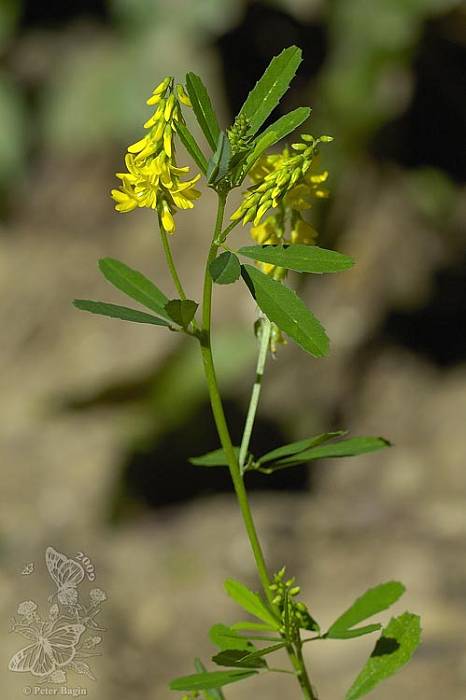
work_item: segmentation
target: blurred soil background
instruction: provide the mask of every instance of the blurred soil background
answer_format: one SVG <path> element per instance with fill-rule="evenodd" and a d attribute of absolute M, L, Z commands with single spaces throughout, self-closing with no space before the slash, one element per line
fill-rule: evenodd
<path fill-rule="evenodd" d="M 217 447 L 196 347 L 171 333 L 77 313 L 70 304 L 75 297 L 122 301 L 98 274 L 96 259 L 109 254 L 152 276 L 169 295 L 174 294 L 163 263 L 153 214 L 142 209 L 128 217 L 116 214 L 109 196 L 127 144 L 137 140 L 148 113 L 144 101 L 163 76 L 193 70 L 204 76 L 226 127 L 273 55 L 294 42 L 303 48 L 304 62 L 280 111 L 310 104 L 314 110 L 306 131 L 333 134 L 335 141 L 321 156 L 330 173 L 331 200 L 311 210 L 322 244 L 356 257 L 355 270 L 323 279 L 293 280 L 325 325 L 333 342 L 331 358 L 314 362 L 290 342 L 268 366 L 260 419 L 252 447 L 258 451 L 323 430 L 347 428 L 354 434 L 384 434 L 396 447 L 354 460 L 332 461 L 253 482 L 253 503 L 271 569 L 286 564 L 324 627 L 369 585 L 396 577 L 409 588 L 398 608 L 416 610 L 423 618 L 424 644 L 409 667 L 374 691 L 373 700 L 466 698 L 466 468 L 465 124 L 466 6 L 453 0 L 283 0 L 258 2 L 234 0 L 90 0 L 60 1 L 0 0 L 0 279 L 2 340 L 0 346 L 0 633 L 2 698 L 20 698 L 25 679 L 5 670 L 21 639 L 7 630 L 18 603 L 31 597 L 45 604 L 48 587 L 42 552 L 49 544 L 69 555 L 85 550 L 97 567 L 97 584 L 107 592 L 103 654 L 92 666 L 99 680 L 73 679 L 98 700 L 160 700 L 171 696 L 166 683 L 174 676 L 191 672 L 194 655 L 208 661 L 213 652 L 206 630 L 216 622 L 233 623 L 237 612 L 221 586 L 228 575 L 257 587 L 252 560 L 226 475 L 189 466 L 186 458 Z M 216 352 L 235 436 L 239 436 L 254 371 L 254 307 L 239 287 L 218 290 L 215 306 Z M 328 642 L 306 650 L 322 700 L 341 699 L 373 646 L 371 637 L 350 642 Z M 173 250 L 192 298 L 199 299 L 202 261 L 211 232 L 214 197 L 206 190 L 193 212 L 178 214 Z M 228 700 L 295 698 L 299 693 L 287 676 L 253 680 L 228 688 Z M 20 577 L 27 561 L 37 562 L 34 577 Z M 245 231 L 234 236 L 239 243 L 248 240 Z"/>

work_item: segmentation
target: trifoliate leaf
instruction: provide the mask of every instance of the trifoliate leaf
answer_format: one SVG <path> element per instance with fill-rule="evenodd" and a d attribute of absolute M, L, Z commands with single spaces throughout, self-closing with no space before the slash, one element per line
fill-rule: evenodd
<path fill-rule="evenodd" d="M 241 583 L 232 579 L 225 580 L 225 588 L 227 593 L 235 602 L 252 615 L 260 619 L 268 624 L 274 629 L 279 629 L 280 625 L 261 599 L 257 594 L 251 591 Z"/>
<path fill-rule="evenodd" d="M 378 437 L 362 437 L 350 438 L 326 445 L 316 446 L 276 462 L 277 466 L 301 463 L 317 459 L 322 459 L 348 457 L 355 456 L 385 448 L 390 446 L 390 442 L 384 438 Z"/>
<path fill-rule="evenodd" d="M 220 131 L 216 115 L 206 88 L 200 77 L 192 72 L 189 72 L 186 76 L 186 88 L 197 120 L 212 150 L 216 149 Z"/>
<path fill-rule="evenodd" d="M 344 435 L 348 431 L 335 431 L 317 435 L 309 438 L 290 443 L 275 449 L 265 454 L 256 461 L 260 464 L 268 462 L 300 453 L 309 448 L 317 446 L 334 438 Z"/>
<path fill-rule="evenodd" d="M 283 284 L 273 279 L 252 266 L 242 265 L 242 274 L 250 290 L 258 305 L 267 317 L 292 338 L 306 351 L 316 357 L 322 357 L 328 354 L 329 348 L 329 341 L 324 329 L 318 320 L 309 310 L 295 292 Z"/>
<path fill-rule="evenodd" d="M 389 624 L 383 631 L 370 657 L 362 670 L 345 696 L 345 700 L 356 700 L 369 692 L 381 681 L 395 673 L 410 660 L 414 652 L 419 645 L 421 640 L 420 617 L 414 614 L 407 612 L 396 618 L 392 618 Z"/>
<path fill-rule="evenodd" d="M 249 121 L 250 125 L 249 134 L 254 135 L 273 110 L 279 103 L 289 86 L 302 59 L 302 52 L 298 47 L 292 46 L 283 50 L 278 56 L 274 57 L 263 75 L 249 94 L 240 111 Z"/>
<path fill-rule="evenodd" d="M 321 248 L 313 245 L 294 244 L 292 245 L 259 245 L 242 247 L 237 253 L 254 260 L 268 263 L 299 272 L 314 273 L 333 273 L 351 268 L 354 263 L 351 258 L 334 251 Z"/>
<path fill-rule="evenodd" d="M 218 665 L 240 668 L 263 668 L 267 666 L 266 662 L 260 657 L 253 657 L 242 651 L 235 649 L 226 649 L 213 656 L 212 661 Z"/>
<path fill-rule="evenodd" d="M 209 160 L 206 173 L 208 184 L 214 186 L 222 180 L 229 171 L 231 156 L 231 149 L 228 137 L 225 132 L 221 131 L 219 135 L 215 151 Z"/>
<path fill-rule="evenodd" d="M 402 596 L 405 591 L 405 586 L 401 583 L 397 581 L 389 581 L 369 589 L 352 604 L 330 627 L 325 636 L 331 638 L 341 638 L 338 633 L 346 631 L 353 627 L 360 622 L 367 619 L 384 610 L 393 604 Z"/>
<path fill-rule="evenodd" d="M 155 284 L 141 273 L 131 268 L 119 260 L 108 257 L 99 260 L 99 268 L 104 276 L 110 283 L 133 299 L 139 302 L 148 308 L 166 317 L 168 317 L 164 308 L 168 299 Z"/>
<path fill-rule="evenodd" d="M 178 121 L 176 129 L 179 137 L 184 146 L 204 175 L 207 173 L 207 161 L 199 146 L 186 125 L 180 121 Z"/>
<path fill-rule="evenodd" d="M 258 673 L 254 670 L 232 670 L 228 671 L 209 672 L 194 674 L 178 678 L 172 681 L 169 685 L 170 689 L 182 691 L 192 691 L 219 688 L 229 684 L 243 680 Z"/>
<path fill-rule="evenodd" d="M 266 129 L 262 132 L 261 137 L 266 137 L 268 134 L 273 133 L 275 139 L 271 145 L 281 140 L 291 133 L 299 126 L 310 116 L 311 110 L 309 107 L 299 107 L 275 121 Z"/>
<path fill-rule="evenodd" d="M 213 643 L 222 650 L 231 649 L 239 650 L 245 653 L 249 653 L 255 650 L 254 645 L 249 640 L 242 636 L 234 629 L 225 625 L 218 623 L 213 626 L 209 631 L 209 637 Z"/>
<path fill-rule="evenodd" d="M 212 467 L 221 466 L 228 466 L 228 461 L 223 448 L 219 448 L 219 449 L 212 451 L 201 456 L 190 458 L 189 461 L 192 464 L 196 466 Z M 237 457 L 239 456 L 240 447 L 234 447 L 234 450 Z"/>
<path fill-rule="evenodd" d="M 170 301 L 165 305 L 165 309 L 169 317 L 176 323 L 184 328 L 187 328 L 193 319 L 199 304 L 195 302 L 187 299 L 183 300 L 179 299 L 175 299 Z"/>
<path fill-rule="evenodd" d="M 169 322 L 164 319 L 136 310 L 126 307 L 98 301 L 86 300 L 73 300 L 73 304 L 76 308 L 96 314 L 118 319 L 141 323 L 170 327 Z"/>
<path fill-rule="evenodd" d="M 233 253 L 226 251 L 213 260 L 209 267 L 210 274 L 214 282 L 218 284 L 230 284 L 235 282 L 241 275 L 241 267 L 238 258 Z"/>
<path fill-rule="evenodd" d="M 213 688 L 211 689 L 204 689 L 204 693 L 206 700 L 225 700 L 225 696 L 220 688 Z M 195 669 L 199 673 L 204 673 L 208 671 L 200 659 L 196 658 L 194 662 Z"/>

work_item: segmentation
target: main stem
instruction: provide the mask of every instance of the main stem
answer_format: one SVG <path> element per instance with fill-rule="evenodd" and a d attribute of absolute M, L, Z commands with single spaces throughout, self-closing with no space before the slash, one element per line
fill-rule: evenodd
<path fill-rule="evenodd" d="M 219 193 L 217 214 L 214 234 L 207 261 L 204 280 L 202 319 L 200 338 L 202 357 L 214 419 L 222 447 L 224 451 L 240 509 L 253 553 L 262 587 L 272 610 L 276 611 L 270 586 L 270 579 L 252 515 L 240 465 L 235 453 L 225 416 L 217 380 L 211 345 L 212 283 L 209 269 L 211 262 L 215 259 L 219 246 L 226 200 L 226 194 Z M 291 643 L 287 648 L 288 654 L 299 682 L 305 700 L 316 700 L 304 663 L 300 644 L 295 648 Z M 248 436 L 243 437 L 243 444 L 248 445 L 258 401 L 258 394 L 256 390 L 256 398 L 251 400 L 250 409 L 248 413 L 252 420 Z M 260 360 L 263 373 L 266 355 L 265 341 L 262 338 L 261 349 L 264 355 Z M 260 383 L 256 381 L 260 392 Z"/>
<path fill-rule="evenodd" d="M 255 560 L 258 572 L 264 592 L 271 605 L 273 597 L 269 587 L 270 581 L 262 549 L 260 544 L 250 508 L 244 483 L 228 429 L 218 385 L 212 353 L 211 339 L 212 280 L 209 270 L 209 266 L 216 256 L 219 245 L 215 241 L 221 232 L 225 206 L 226 196 L 219 194 L 219 198 L 216 222 L 213 239 L 208 256 L 204 281 L 203 304 L 201 332 L 201 350 L 212 410 L 220 441 L 225 453 L 238 502 Z"/>

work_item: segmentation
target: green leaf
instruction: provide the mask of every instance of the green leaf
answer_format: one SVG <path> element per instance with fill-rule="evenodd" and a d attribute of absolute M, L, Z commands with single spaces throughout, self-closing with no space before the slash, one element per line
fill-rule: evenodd
<path fill-rule="evenodd" d="M 209 672 L 194 674 L 178 678 L 172 681 L 169 685 L 170 689 L 182 691 L 192 691 L 219 688 L 232 683 L 240 681 L 258 673 L 254 670 L 232 670 L 228 671 Z"/>
<path fill-rule="evenodd" d="M 233 253 L 226 251 L 213 260 L 209 267 L 210 274 L 214 282 L 218 284 L 230 284 L 235 282 L 241 275 L 241 267 L 238 258 Z"/>
<path fill-rule="evenodd" d="M 215 688 L 203 691 L 205 696 L 206 700 L 225 700 L 225 697 L 223 693 L 220 688 Z M 200 659 L 196 657 L 194 663 L 195 668 L 198 673 L 206 672 L 207 670 Z"/>
<path fill-rule="evenodd" d="M 309 107 L 300 107 L 281 117 L 273 123 L 261 133 L 261 138 L 265 137 L 272 133 L 274 134 L 274 139 L 271 144 L 272 145 L 284 138 L 295 130 L 299 126 L 310 116 L 311 110 Z"/>
<path fill-rule="evenodd" d="M 99 267 L 103 275 L 110 283 L 133 299 L 139 302 L 148 308 L 159 313 L 166 317 L 168 316 L 164 308 L 168 301 L 168 299 L 155 284 L 141 273 L 131 268 L 121 261 L 108 257 L 99 260 Z"/>
<path fill-rule="evenodd" d="M 299 272 L 314 273 L 330 273 L 350 269 L 354 263 L 351 258 L 334 251 L 324 249 L 313 245 L 295 244 L 291 245 L 261 245 L 241 247 L 238 253 L 251 259 L 275 265 Z"/>
<path fill-rule="evenodd" d="M 362 436 L 339 441 L 335 443 L 313 447 L 300 453 L 278 461 L 276 465 L 284 465 L 300 463 L 304 463 L 311 460 L 318 459 L 349 457 L 371 452 L 391 446 L 389 442 L 385 439 L 380 437 L 364 437 Z"/>
<path fill-rule="evenodd" d="M 278 56 L 274 57 L 263 75 L 249 94 L 240 111 L 250 122 L 249 135 L 254 135 L 280 101 L 287 90 L 302 60 L 301 51 L 298 47 L 292 46 L 283 50 Z"/>
<path fill-rule="evenodd" d="M 210 452 L 198 457 L 194 457 L 189 459 L 190 463 L 196 466 L 212 467 L 219 466 L 228 466 L 228 462 L 225 453 L 222 447 L 218 449 Z M 234 450 L 237 457 L 239 457 L 240 447 L 234 447 Z"/>
<path fill-rule="evenodd" d="M 100 315 L 139 323 L 143 323 L 169 327 L 171 325 L 165 320 L 143 312 L 126 307 L 103 302 L 79 299 L 73 301 L 73 305 L 78 309 Z"/>
<path fill-rule="evenodd" d="M 177 133 L 186 149 L 202 172 L 205 175 L 207 171 L 207 160 L 201 150 L 188 128 L 184 123 L 178 121 L 176 128 Z"/>
<path fill-rule="evenodd" d="M 392 618 L 389 624 L 383 631 L 369 659 L 345 696 L 345 700 L 356 700 L 369 692 L 380 682 L 395 673 L 410 660 L 414 652 L 421 642 L 420 616 L 406 612 L 397 618 Z"/>
<path fill-rule="evenodd" d="M 239 650 L 245 653 L 249 653 L 255 650 L 254 645 L 246 638 L 240 635 L 232 628 L 219 623 L 213 626 L 209 631 L 209 637 L 214 644 L 219 647 L 222 651 L 230 649 Z"/>
<path fill-rule="evenodd" d="M 193 319 L 198 307 L 197 303 L 188 299 L 183 300 L 179 299 L 175 299 L 170 301 L 165 305 L 165 309 L 169 317 L 176 323 L 184 328 L 187 328 Z"/>
<path fill-rule="evenodd" d="M 308 610 L 305 611 L 301 611 L 301 620 L 299 626 L 302 630 L 303 629 L 314 632 L 320 633 L 320 626 L 316 619 L 311 616 Z"/>
<path fill-rule="evenodd" d="M 386 609 L 393 604 L 402 596 L 405 591 L 405 587 L 401 582 L 395 581 L 389 581 L 369 589 L 352 604 L 330 627 L 325 636 L 331 638 L 340 638 L 337 633 L 348 630 L 358 623 Z"/>
<path fill-rule="evenodd" d="M 259 659 L 276 651 L 281 649 L 287 645 L 287 642 L 283 641 L 284 642 L 279 642 L 271 646 L 256 650 L 245 655 L 243 654 L 241 661 L 244 662 L 248 661 L 253 661 Z"/>
<path fill-rule="evenodd" d="M 319 445 L 332 439 L 343 435 L 347 433 L 347 431 L 336 431 L 325 433 L 309 438 L 290 443 L 275 449 L 265 454 L 256 461 L 260 464 L 299 453 L 311 447 Z"/>
<path fill-rule="evenodd" d="M 231 156 L 231 149 L 228 137 L 225 132 L 221 131 L 219 135 L 217 144 L 214 153 L 208 162 L 206 175 L 209 185 L 214 185 L 221 181 L 229 171 L 229 168 Z"/>
<path fill-rule="evenodd" d="M 279 622 L 275 618 L 257 594 L 251 591 L 241 583 L 232 579 L 225 580 L 225 588 L 227 593 L 235 602 L 252 615 L 270 625 L 273 629 L 278 630 L 280 626 Z"/>
<path fill-rule="evenodd" d="M 234 631 L 237 630 L 247 630 L 260 632 L 263 631 L 269 631 L 276 628 L 274 627 L 272 628 L 269 624 L 263 623 L 256 623 L 249 621 L 240 621 L 230 626 L 230 629 Z"/>
<path fill-rule="evenodd" d="M 234 649 L 226 649 L 212 657 L 212 661 L 218 665 L 223 666 L 227 666 L 243 668 L 263 668 L 267 666 L 266 662 L 261 657 L 253 657 L 240 650 Z"/>
<path fill-rule="evenodd" d="M 253 150 L 247 156 L 245 162 L 238 167 L 238 173 L 235 179 L 235 184 L 240 185 L 251 168 L 261 155 L 272 145 L 278 140 L 274 132 L 270 132 L 259 136 L 256 141 Z"/>
<path fill-rule="evenodd" d="M 298 297 L 294 291 L 251 266 L 243 264 L 242 272 L 246 282 L 257 303 L 266 316 L 306 351 L 315 357 L 322 357 L 328 354 L 329 346 L 329 341 L 324 329 L 318 320 L 307 308 L 302 300 Z"/>
<path fill-rule="evenodd" d="M 216 149 L 220 131 L 217 119 L 209 96 L 207 90 L 200 77 L 192 72 L 189 72 L 186 76 L 186 88 L 191 101 L 194 113 L 201 128 L 212 150 Z"/>
<path fill-rule="evenodd" d="M 369 634 L 380 629 L 383 626 L 379 623 L 375 623 L 366 626 L 350 629 L 340 630 L 336 630 L 328 638 L 344 640 L 345 639 L 350 639 Z"/>

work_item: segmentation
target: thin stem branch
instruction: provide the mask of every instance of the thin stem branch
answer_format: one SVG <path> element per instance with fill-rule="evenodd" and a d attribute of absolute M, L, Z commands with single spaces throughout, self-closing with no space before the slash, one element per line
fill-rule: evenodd
<path fill-rule="evenodd" d="M 169 270 L 177 291 L 180 299 L 185 300 L 187 297 L 180 279 L 176 269 L 170 245 L 166 231 L 160 225 L 160 233 L 164 252 Z"/>
<path fill-rule="evenodd" d="M 215 242 L 218 246 L 219 245 L 223 244 L 230 232 L 239 224 L 239 220 L 237 220 L 230 222 L 230 223 L 224 230 L 219 232 L 215 238 Z"/>
<path fill-rule="evenodd" d="M 242 473 L 243 472 L 252 432 L 260 396 L 263 376 L 268 352 L 271 332 L 271 323 L 268 318 L 264 317 L 261 320 L 261 330 L 255 382 L 252 391 L 247 415 L 240 449 L 239 460 L 239 466 Z"/>

